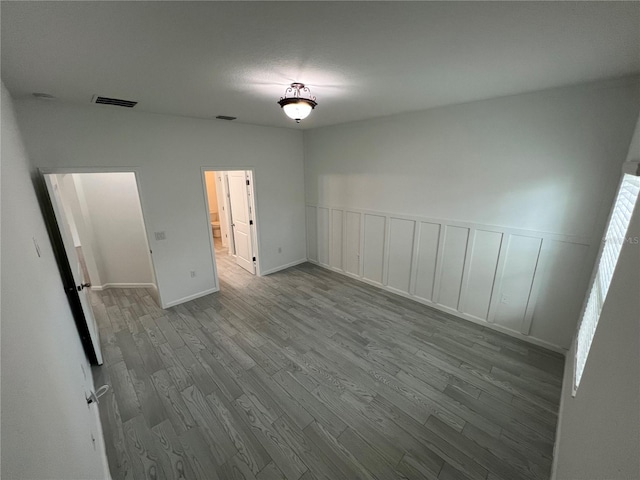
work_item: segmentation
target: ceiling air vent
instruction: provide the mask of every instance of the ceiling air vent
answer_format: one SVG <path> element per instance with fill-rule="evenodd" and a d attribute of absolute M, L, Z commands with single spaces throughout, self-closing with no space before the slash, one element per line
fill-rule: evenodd
<path fill-rule="evenodd" d="M 219 115 L 214 118 L 218 119 L 231 121 L 237 119 L 237 117 L 221 115 Z"/>
<path fill-rule="evenodd" d="M 100 104 L 117 106 L 129 108 L 133 108 L 138 102 L 134 101 L 118 99 L 100 96 L 95 95 L 92 100 L 92 103 Z"/>

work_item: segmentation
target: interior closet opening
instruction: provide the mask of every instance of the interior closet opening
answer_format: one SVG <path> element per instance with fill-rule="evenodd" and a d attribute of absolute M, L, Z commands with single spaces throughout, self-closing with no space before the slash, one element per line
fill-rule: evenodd
<path fill-rule="evenodd" d="M 259 273 L 259 263 L 257 251 L 257 232 L 258 224 L 256 214 L 253 176 L 253 172 L 249 170 L 203 170 L 205 190 L 208 227 L 216 273 L 217 277 L 224 279 L 226 275 L 242 275 Z"/>
<path fill-rule="evenodd" d="M 48 219 L 50 226 L 58 232 L 60 236 L 54 235 L 58 260 L 64 284 L 84 346 L 92 363 L 101 364 L 102 359 L 96 313 L 92 310 L 98 295 L 103 298 L 112 296 L 111 289 L 118 289 L 125 299 L 132 295 L 160 304 L 158 289 L 146 231 L 135 172 L 100 172 L 96 173 L 44 173 L 43 178 L 50 201 L 53 217 Z"/>

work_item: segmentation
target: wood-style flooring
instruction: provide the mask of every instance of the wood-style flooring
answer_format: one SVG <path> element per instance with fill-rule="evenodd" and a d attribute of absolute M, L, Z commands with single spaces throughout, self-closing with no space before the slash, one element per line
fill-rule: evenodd
<path fill-rule="evenodd" d="M 93 305 L 99 324 L 105 364 L 93 369 L 96 387 L 106 383 L 112 386 L 99 405 L 112 479 L 317 479 L 512 479 L 549 479 L 564 361 L 564 357 L 307 263 L 263 278 L 251 276 L 217 248 L 221 291 L 167 310 L 160 309 L 146 290 L 120 289 L 92 293 Z"/>

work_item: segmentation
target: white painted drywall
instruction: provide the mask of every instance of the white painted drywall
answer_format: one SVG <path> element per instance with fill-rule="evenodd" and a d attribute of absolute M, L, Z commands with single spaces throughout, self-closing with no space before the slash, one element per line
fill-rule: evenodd
<path fill-rule="evenodd" d="M 39 167 L 136 167 L 139 173 L 140 193 L 152 250 L 158 287 L 164 305 L 172 305 L 212 291 L 215 287 L 213 260 L 209 237 L 210 224 L 205 214 L 205 196 L 202 178 L 202 166 L 220 170 L 254 168 L 259 228 L 259 245 L 261 271 L 268 272 L 306 259 L 302 132 L 291 129 L 283 129 L 198 119 L 149 114 L 106 106 L 92 105 L 84 106 L 26 99 L 15 103 L 18 118 L 32 162 Z M 155 241 L 154 232 L 165 232 L 166 240 Z M 190 277 L 191 269 L 197 272 L 195 279 Z"/>
<path fill-rule="evenodd" d="M 622 480 L 640 478 L 640 381 L 640 202 L 636 207 L 628 232 L 628 242 L 624 244 L 603 308 L 582 379 L 575 397 L 571 396 L 574 371 L 575 341 L 567 357 L 564 374 L 562 398 L 557 431 L 553 471 L 553 480 L 598 479 Z M 629 162 L 640 161 L 640 117 L 627 158 Z"/>
<path fill-rule="evenodd" d="M 11 97 L 2 83 L 1 111 L 1 155 L 2 254 L 1 395 L 2 412 L 1 421 L 1 461 L 2 477 L 9 479 L 32 479 L 109 478 L 96 407 L 87 408 L 85 396 L 86 390 L 93 387 L 90 368 L 82 348 L 63 288 L 62 283 L 34 191 L 29 163 L 14 116 Z M 40 253 L 38 257 L 33 238 L 39 244 Z M 90 435 L 97 439 L 95 450 Z"/>
<path fill-rule="evenodd" d="M 130 172 L 112 172 L 110 173 L 92 173 L 73 174 L 74 181 L 80 185 L 87 214 L 90 219 L 95 246 L 94 250 L 99 252 L 101 286 L 149 286 L 155 284 L 155 281 L 137 188 L 135 174 Z"/>
<path fill-rule="evenodd" d="M 308 221 L 309 258 L 330 267 L 325 259 L 332 256 L 331 246 L 341 242 L 321 228 L 328 208 L 363 214 L 362 246 L 346 244 L 347 251 L 356 250 L 363 273 L 358 277 L 405 294 L 474 321 L 487 322 L 499 329 L 561 349 L 569 348 L 593 261 L 604 224 L 640 107 L 639 78 L 634 77 L 502 98 L 305 131 L 305 181 L 307 210 L 315 218 Z M 502 245 L 493 265 L 479 266 L 479 258 L 473 258 L 473 246 L 481 256 L 483 232 L 496 232 Z M 405 246 L 415 245 L 412 270 L 407 268 L 408 259 L 394 254 L 401 235 Z M 411 228 L 396 231 L 404 218 L 422 226 L 411 243 Z M 429 224 L 440 225 L 438 243 L 432 238 L 423 243 L 422 234 L 433 237 Z M 487 282 L 495 286 L 481 298 L 473 286 Z M 354 230 L 347 222 L 339 232 Z M 373 219 L 386 217 L 373 228 Z M 342 215 L 346 219 L 359 219 L 357 215 Z M 433 255 L 437 255 L 437 266 L 431 265 Z M 420 252 L 420 248 L 433 248 L 433 252 Z M 469 235 L 454 235 L 469 230 Z"/>
<path fill-rule="evenodd" d="M 591 84 L 471 103 L 305 131 L 306 202 L 431 217 L 568 235 L 591 236 L 601 201 L 615 189 L 620 163 L 624 160 L 637 116 L 640 93 L 637 79 Z"/>
<path fill-rule="evenodd" d="M 75 224 L 82 249 L 90 281 L 94 287 L 98 287 L 102 285 L 103 263 L 99 247 L 96 242 L 90 214 L 89 214 L 83 192 L 81 183 L 77 182 L 73 174 L 60 174 L 56 175 L 63 204 L 67 205 L 69 209 L 66 213 L 67 220 L 71 221 Z"/>

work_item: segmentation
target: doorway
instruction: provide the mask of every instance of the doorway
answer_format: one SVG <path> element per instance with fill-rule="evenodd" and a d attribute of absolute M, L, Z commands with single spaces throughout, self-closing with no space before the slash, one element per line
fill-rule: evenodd
<path fill-rule="evenodd" d="M 100 365 L 102 361 L 99 334 L 100 328 L 92 307 L 99 292 L 115 288 L 123 289 L 128 292 L 143 292 L 135 289 L 145 289 L 154 300 L 159 301 L 154 270 L 145 228 L 136 176 L 134 172 L 99 172 L 84 173 L 67 172 L 63 173 L 43 173 L 43 179 L 51 206 L 50 231 L 58 240 L 57 256 L 65 287 L 85 349 L 92 363 Z"/>
<path fill-rule="evenodd" d="M 215 170 L 203 169 L 203 175 L 205 191 L 208 227 L 216 270 L 216 275 L 223 277 L 234 273 L 255 275 L 259 270 L 257 247 L 257 227 L 253 172 L 249 170 Z"/>

